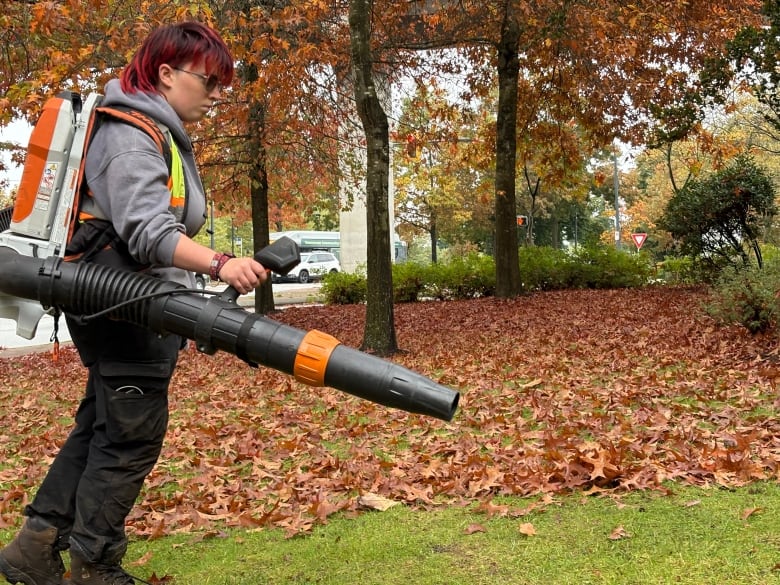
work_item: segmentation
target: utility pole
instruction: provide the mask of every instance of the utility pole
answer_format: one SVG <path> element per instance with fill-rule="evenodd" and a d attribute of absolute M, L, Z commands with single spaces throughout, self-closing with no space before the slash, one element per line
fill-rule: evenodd
<path fill-rule="evenodd" d="M 578 249 L 578 213 L 579 212 L 575 211 L 575 216 L 574 221 L 575 219 L 574 230 L 574 243 L 575 253 Z"/>
<path fill-rule="evenodd" d="M 209 231 L 210 237 L 210 246 L 213 251 L 215 248 L 215 244 L 214 221 L 214 205 L 213 200 L 209 200 L 210 227 Z"/>
<path fill-rule="evenodd" d="M 431 205 L 430 224 L 431 229 L 430 232 L 432 249 L 431 250 L 431 259 L 433 264 L 436 264 L 438 260 L 438 237 L 437 214 L 434 207 Z M 429 201 L 433 201 L 434 197 L 434 182 L 433 169 L 432 150 L 429 145 L 427 149 L 428 159 L 428 169 L 430 184 L 430 190 Z"/>
<path fill-rule="evenodd" d="M 615 245 L 617 249 L 620 249 L 621 244 L 620 235 L 619 198 L 619 189 L 618 166 L 617 152 L 613 155 L 614 163 L 614 194 L 615 216 Z"/>

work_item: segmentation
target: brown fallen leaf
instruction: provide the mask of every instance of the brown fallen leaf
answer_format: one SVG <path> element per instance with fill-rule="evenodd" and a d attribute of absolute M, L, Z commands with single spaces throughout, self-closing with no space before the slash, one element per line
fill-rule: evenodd
<path fill-rule="evenodd" d="M 381 511 L 385 511 L 393 506 L 400 505 L 398 501 L 391 500 L 375 493 L 366 492 L 358 497 L 357 502 L 361 507 Z"/>
<path fill-rule="evenodd" d="M 138 559 L 129 564 L 132 566 L 142 566 L 148 563 L 153 556 L 153 551 L 149 551 Z"/>
<path fill-rule="evenodd" d="M 518 388 L 521 389 L 529 389 L 537 386 L 542 384 L 543 380 L 540 378 L 538 378 L 524 384 L 519 385 Z"/>
<path fill-rule="evenodd" d="M 479 512 L 483 512 L 490 518 L 495 516 L 502 517 L 506 516 L 510 510 L 510 505 L 498 505 L 494 504 L 490 499 L 489 501 L 482 502 L 474 509 Z"/>
<path fill-rule="evenodd" d="M 621 524 L 613 529 L 609 536 L 609 540 L 619 540 L 632 537 L 630 535 Z"/>
<path fill-rule="evenodd" d="M 529 536 L 536 536 L 536 531 L 534 525 L 531 523 L 522 523 L 519 528 L 519 532 L 524 535 Z"/>
<path fill-rule="evenodd" d="M 481 524 L 473 523 L 468 526 L 464 531 L 464 534 L 469 535 L 476 533 L 485 533 L 486 529 Z"/>
<path fill-rule="evenodd" d="M 748 508 L 744 510 L 743 511 L 741 515 L 741 520 L 747 520 L 751 515 L 759 513 L 763 511 L 762 508 L 758 507 L 754 507 L 752 508 Z"/>

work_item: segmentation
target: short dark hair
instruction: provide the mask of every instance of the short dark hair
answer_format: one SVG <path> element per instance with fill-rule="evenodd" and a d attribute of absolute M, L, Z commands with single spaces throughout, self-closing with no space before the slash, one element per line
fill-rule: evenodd
<path fill-rule="evenodd" d="M 175 68 L 187 63 L 192 63 L 197 66 L 201 63 L 205 64 L 207 75 L 215 75 L 222 86 L 228 86 L 232 81 L 234 70 L 233 59 L 225 42 L 215 30 L 199 22 L 187 21 L 157 28 L 150 33 L 121 75 L 121 88 L 126 93 L 134 93 L 138 91 L 152 93 L 156 91 L 159 79 L 158 72 L 160 65 L 166 63 Z"/>

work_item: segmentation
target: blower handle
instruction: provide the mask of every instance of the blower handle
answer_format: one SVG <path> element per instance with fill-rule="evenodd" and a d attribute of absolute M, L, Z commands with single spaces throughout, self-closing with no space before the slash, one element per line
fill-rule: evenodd
<path fill-rule="evenodd" d="M 269 245 L 261 249 L 255 254 L 254 259 L 261 264 L 267 269 L 282 275 L 285 275 L 300 262 L 300 254 L 298 244 L 293 240 L 287 236 L 283 236 Z M 222 301 L 235 302 L 240 294 L 234 287 L 228 286 L 219 297 Z"/>

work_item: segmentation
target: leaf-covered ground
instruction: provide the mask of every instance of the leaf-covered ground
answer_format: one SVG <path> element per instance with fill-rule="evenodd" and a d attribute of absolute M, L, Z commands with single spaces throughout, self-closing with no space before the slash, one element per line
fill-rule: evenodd
<path fill-rule="evenodd" d="M 481 502 L 486 507 L 497 494 L 532 495 L 575 489 L 617 494 L 634 489 L 662 489 L 665 481 L 738 486 L 757 479 L 780 478 L 780 404 L 775 385 L 780 373 L 777 338 L 751 336 L 740 327 L 719 327 L 702 311 L 703 292 L 690 289 L 552 292 L 509 300 L 489 299 L 397 305 L 395 310 L 400 353 L 392 360 L 461 391 L 461 407 L 451 424 L 390 409 L 326 388 L 311 388 L 269 368 L 252 369 L 230 354 L 202 355 L 191 349 L 183 353 L 171 393 L 171 419 L 165 450 L 129 520 L 130 532 L 153 537 L 169 532 L 219 526 L 280 526 L 292 534 L 303 531 L 337 511 L 357 511 L 365 502 L 360 496 L 373 495 L 420 506 Z M 46 353 L 0 360 L 0 526 L 18 523 L 18 515 L 67 433 L 86 377 L 74 351 L 66 348 L 57 364 Z M 362 341 L 364 306 L 289 308 L 272 316 L 296 328 L 324 330 L 354 348 Z"/>

